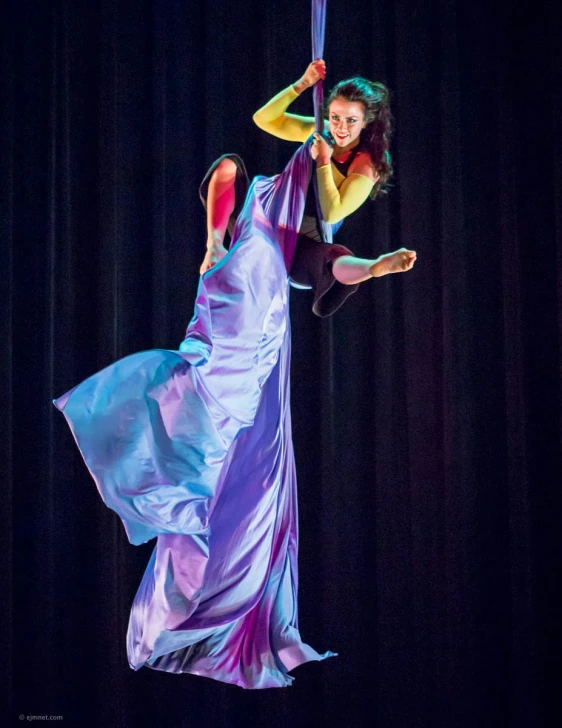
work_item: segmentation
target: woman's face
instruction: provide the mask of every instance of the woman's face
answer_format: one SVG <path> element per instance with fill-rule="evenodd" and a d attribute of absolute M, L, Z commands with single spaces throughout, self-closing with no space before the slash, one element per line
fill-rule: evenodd
<path fill-rule="evenodd" d="M 357 144 L 361 131 L 366 125 L 364 107 L 361 102 L 351 102 L 339 97 L 332 101 L 329 107 L 329 128 L 337 147 L 344 148 L 349 148 Z"/>

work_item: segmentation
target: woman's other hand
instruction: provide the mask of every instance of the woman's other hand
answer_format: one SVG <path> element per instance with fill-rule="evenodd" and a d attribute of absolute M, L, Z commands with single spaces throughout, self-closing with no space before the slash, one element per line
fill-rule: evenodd
<path fill-rule="evenodd" d="M 317 167 L 323 166 L 330 163 L 333 152 L 333 147 L 316 131 L 313 136 L 313 141 L 311 147 L 311 155 L 314 160 L 316 160 Z"/>
<path fill-rule="evenodd" d="M 301 93 L 307 88 L 314 86 L 318 81 L 326 79 L 326 65 L 323 59 L 318 59 L 310 63 L 302 77 L 301 77 L 297 83 L 293 84 L 293 87 L 297 93 Z"/>
<path fill-rule="evenodd" d="M 219 244 L 211 244 L 213 245 L 208 245 L 207 252 L 199 271 L 201 275 L 214 266 L 226 256 L 228 252 L 224 246 Z"/>

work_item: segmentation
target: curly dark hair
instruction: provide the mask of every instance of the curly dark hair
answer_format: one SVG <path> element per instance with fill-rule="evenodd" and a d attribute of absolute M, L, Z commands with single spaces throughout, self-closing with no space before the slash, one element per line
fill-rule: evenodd
<path fill-rule="evenodd" d="M 357 76 L 339 82 L 331 90 L 325 104 L 325 117 L 328 118 L 329 106 L 337 97 L 350 102 L 359 102 L 364 106 L 367 125 L 361 132 L 360 139 L 360 147 L 369 154 L 377 171 L 380 176 L 371 193 L 370 198 L 375 199 L 379 193 L 387 193 L 390 187 L 389 181 L 393 174 L 392 160 L 389 149 L 393 118 L 390 111 L 389 90 L 383 83 L 370 81 L 362 77 Z"/>

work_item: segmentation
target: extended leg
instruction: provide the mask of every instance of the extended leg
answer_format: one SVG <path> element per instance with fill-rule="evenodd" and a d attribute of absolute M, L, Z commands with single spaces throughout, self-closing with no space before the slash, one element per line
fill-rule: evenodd
<path fill-rule="evenodd" d="M 346 285 L 353 285 L 364 281 L 372 277 L 378 277 L 391 273 L 403 272 L 411 269 L 416 259 L 416 252 L 402 248 L 397 251 L 381 255 L 376 259 L 363 259 L 348 255 L 344 255 L 335 259 L 332 264 L 332 272 L 337 281 Z"/>
<path fill-rule="evenodd" d="M 214 171 L 209 182 L 206 201 L 207 211 L 207 252 L 200 268 L 201 274 L 212 267 L 226 255 L 227 251 L 224 246 L 224 240 L 229 221 L 235 206 L 235 186 L 237 167 L 234 161 L 229 158 L 225 158 L 218 165 Z"/>

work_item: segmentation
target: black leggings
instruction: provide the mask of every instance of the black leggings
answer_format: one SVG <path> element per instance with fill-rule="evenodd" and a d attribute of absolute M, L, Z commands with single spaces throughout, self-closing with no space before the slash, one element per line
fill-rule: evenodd
<path fill-rule="evenodd" d="M 335 259 L 343 255 L 355 255 L 349 249 L 341 245 L 325 243 L 299 233 L 294 257 L 289 276 L 295 283 L 313 288 L 313 312 L 320 317 L 328 317 L 342 306 L 346 299 L 358 289 L 359 284 L 345 285 L 335 279 L 332 270 L 332 264 Z M 228 158 L 235 162 L 237 169 L 235 184 L 235 206 L 228 225 L 228 231 L 231 237 L 236 220 L 242 208 L 250 183 L 244 161 L 237 154 L 224 154 L 213 163 L 207 172 L 200 186 L 199 193 L 203 204 L 206 210 L 208 187 L 211 176 L 221 161 Z"/>

